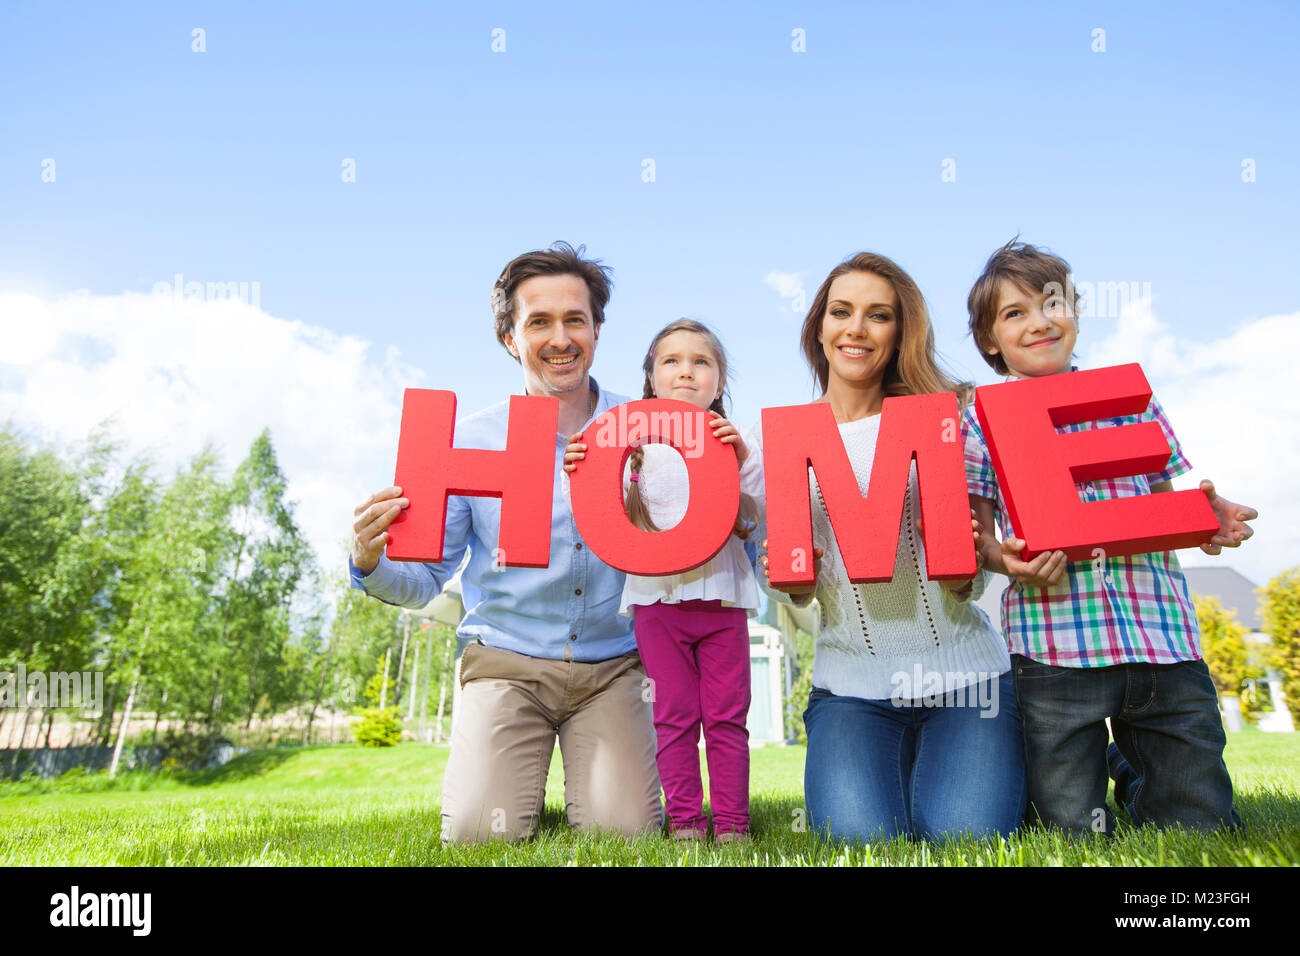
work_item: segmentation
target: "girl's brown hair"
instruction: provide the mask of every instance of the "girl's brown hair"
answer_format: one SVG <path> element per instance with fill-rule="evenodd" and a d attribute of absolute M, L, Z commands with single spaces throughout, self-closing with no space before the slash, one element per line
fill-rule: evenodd
<path fill-rule="evenodd" d="M 852 272 L 862 272 L 877 275 L 891 284 L 899 300 L 900 310 L 897 350 L 885 370 L 883 388 L 885 396 L 894 396 L 954 392 L 964 406 L 970 399 L 972 384 L 957 380 L 940 367 L 935 356 L 934 336 L 925 299 L 915 281 L 893 261 L 878 254 L 862 252 L 848 258 L 832 270 L 820 287 L 806 316 L 801 335 L 801 347 L 823 394 L 828 390 L 829 364 L 819 337 L 829 301 L 830 287 L 836 278 Z"/>
<path fill-rule="evenodd" d="M 660 342 L 669 335 L 681 331 L 693 332 L 704 338 L 713 354 L 719 370 L 720 394 L 710 405 L 708 410 L 726 417 L 724 401 L 728 396 L 728 361 L 725 349 L 714 332 L 702 323 L 688 318 L 680 318 L 661 329 L 652 340 L 643 363 L 644 381 L 642 399 L 651 399 L 655 397 L 653 373 L 657 348 Z M 641 488 L 644 451 L 642 446 L 634 450 L 630 458 L 632 474 L 638 477 L 631 484 L 625 502 L 625 510 L 633 525 L 652 532 L 662 530 L 655 526 L 643 497 Z M 744 541 L 754 528 L 757 511 L 755 503 L 751 497 L 743 494 L 734 533 Z"/>

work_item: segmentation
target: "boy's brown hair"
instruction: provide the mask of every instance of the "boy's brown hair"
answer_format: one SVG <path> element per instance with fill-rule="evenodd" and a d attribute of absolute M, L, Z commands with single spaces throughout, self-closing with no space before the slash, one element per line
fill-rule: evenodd
<path fill-rule="evenodd" d="M 1072 314 L 1078 318 L 1078 294 L 1072 283 L 1070 266 L 1065 260 L 1044 249 L 1013 239 L 992 254 L 968 295 L 969 330 L 982 357 L 998 374 L 1007 375 L 1009 370 L 1000 352 L 989 353 L 988 349 L 994 345 L 991 330 L 995 320 L 999 285 L 1002 280 L 1008 280 L 1028 292 L 1045 294 L 1052 283 L 1066 297 Z"/>

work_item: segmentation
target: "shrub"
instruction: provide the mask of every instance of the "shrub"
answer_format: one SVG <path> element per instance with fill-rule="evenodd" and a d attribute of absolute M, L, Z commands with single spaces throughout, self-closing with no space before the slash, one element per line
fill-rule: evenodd
<path fill-rule="evenodd" d="M 352 731 L 356 742 L 364 746 L 379 747 L 395 746 L 401 740 L 402 730 L 396 707 L 388 707 L 381 709 L 377 707 L 361 708 L 359 719 L 352 724 Z"/>

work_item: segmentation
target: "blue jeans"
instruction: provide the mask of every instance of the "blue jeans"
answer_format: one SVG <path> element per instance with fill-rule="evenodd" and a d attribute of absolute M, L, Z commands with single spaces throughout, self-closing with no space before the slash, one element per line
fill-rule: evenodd
<path fill-rule="evenodd" d="M 832 839 L 864 841 L 903 835 L 935 840 L 962 834 L 1010 836 L 1023 819 L 1026 796 L 1025 766 L 1019 714 L 1010 672 L 934 702 L 938 706 L 899 706 L 894 701 L 837 696 L 813 687 L 804 717 L 808 740 L 805 770 L 805 795 L 811 825 Z"/>
<path fill-rule="evenodd" d="M 1127 807 L 1135 823 L 1206 829 L 1240 823 L 1233 806 L 1233 786 L 1222 757 L 1226 744 L 1213 683 L 1203 659 L 1163 665 L 1136 663 L 1090 668 L 1055 667 L 1013 654 L 1016 694 L 1023 715 L 1030 802 L 1042 824 L 1076 832 L 1114 832 L 1114 818 L 1106 804 L 1108 774 L 1106 718 L 1110 718 L 1115 742 L 1109 769 L 1116 779 L 1116 800 Z"/>

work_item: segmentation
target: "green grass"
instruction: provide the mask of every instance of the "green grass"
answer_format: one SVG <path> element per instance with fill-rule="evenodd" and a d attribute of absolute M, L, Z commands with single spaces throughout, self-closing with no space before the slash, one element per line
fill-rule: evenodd
<path fill-rule="evenodd" d="M 0 865 L 797 865 L 1140 865 L 1300 865 L 1300 735 L 1231 735 L 1226 757 L 1237 788 L 1237 805 L 1245 824 L 1243 832 L 1204 834 L 1125 827 L 1114 839 L 1071 839 L 1037 830 L 1024 831 L 1007 842 L 962 840 L 934 846 L 901 840 L 849 846 L 830 845 L 793 826 L 802 813 L 803 747 L 753 750 L 750 788 L 753 840 L 748 846 L 679 845 L 657 835 L 632 840 L 570 833 L 563 816 L 563 781 L 557 752 L 548 781 L 546 807 L 538 838 L 526 844 L 444 848 L 440 841 L 439 798 L 447 748 L 409 744 L 381 751 L 345 746 L 266 750 L 247 754 L 218 769 L 174 775 L 131 773 L 109 782 L 103 775 L 0 785 Z"/>

